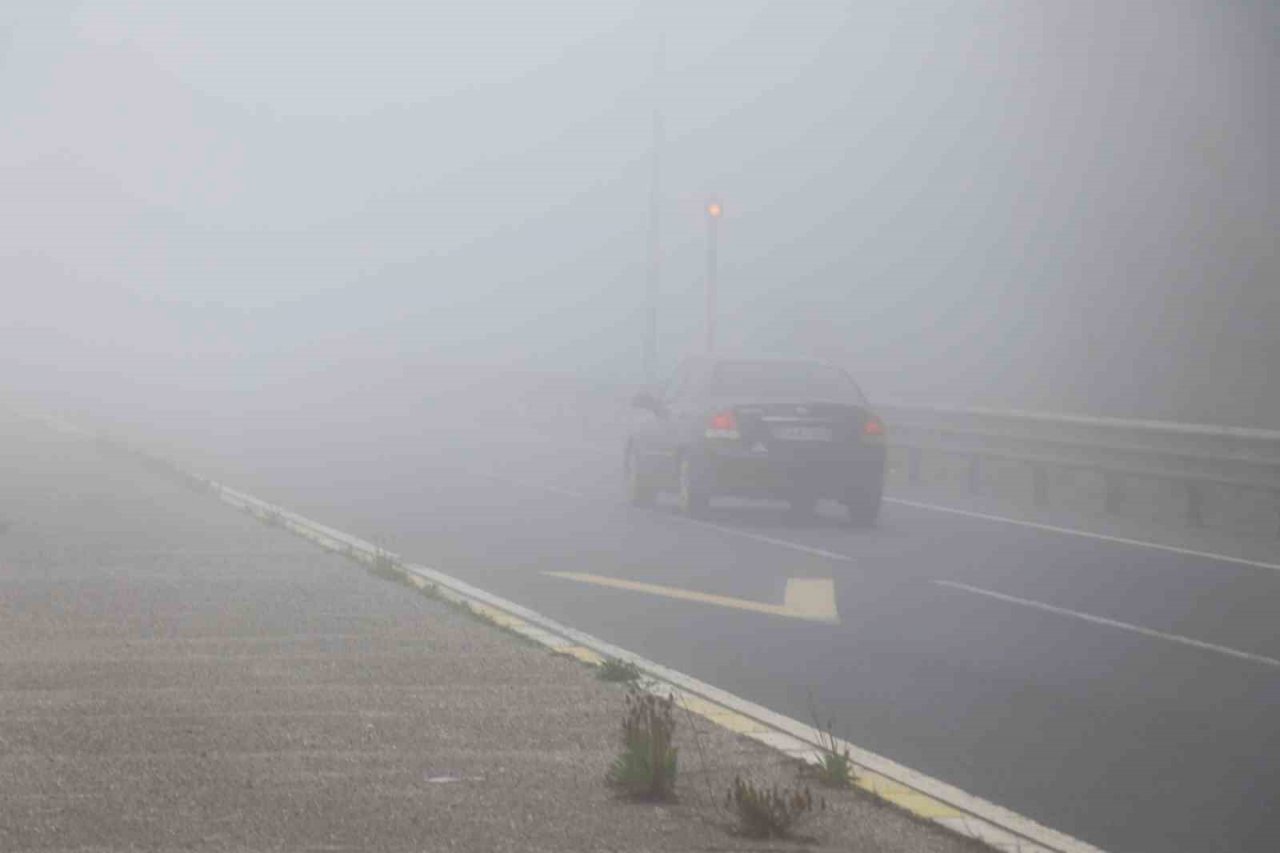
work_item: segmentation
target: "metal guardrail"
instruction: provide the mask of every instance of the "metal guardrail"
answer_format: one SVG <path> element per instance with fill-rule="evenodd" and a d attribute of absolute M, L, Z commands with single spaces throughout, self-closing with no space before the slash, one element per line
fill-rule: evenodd
<path fill-rule="evenodd" d="M 1211 526 L 1236 514 L 1249 514 L 1251 529 L 1262 527 L 1280 537 L 1280 431 L 1149 420 L 1135 420 L 982 408 L 876 403 L 872 407 L 887 421 L 892 457 L 912 484 L 925 480 L 925 462 L 939 456 L 962 464 L 968 491 L 982 492 L 990 469 L 998 464 L 1025 469 L 1030 483 L 1016 497 L 1043 509 L 1051 504 L 1051 492 L 1063 489 L 1064 472 L 1087 472 L 1097 479 L 1104 512 L 1124 515 L 1137 480 L 1157 484 L 1172 494 L 1161 494 L 1161 514 L 1176 512 L 1188 527 Z M 541 400 L 547 420 L 578 421 L 584 433 L 613 438 L 624 432 L 630 417 L 627 389 L 596 387 L 565 399 Z M 1234 493 L 1236 502 L 1229 506 L 1222 494 Z"/>
<path fill-rule="evenodd" d="M 886 419 L 894 461 L 914 483 L 924 480 L 926 462 L 942 456 L 967 468 L 967 488 L 976 493 L 995 481 L 989 468 L 1024 468 L 1028 481 L 1013 498 L 1046 508 L 1057 494 L 1101 492 L 1102 509 L 1115 514 L 1136 513 L 1137 480 L 1157 485 L 1157 494 L 1148 489 L 1142 496 L 1154 514 L 1167 517 L 1177 513 L 1188 526 L 1223 526 L 1243 530 L 1236 522 L 1246 516 L 1249 529 L 1280 536 L 1280 431 L 1149 420 L 1132 420 L 985 408 L 875 403 L 872 407 Z M 571 376 L 531 377 L 501 385 L 502 393 L 485 398 L 506 409 L 523 428 L 567 430 L 605 442 L 617 441 L 635 416 L 628 403 L 635 388 L 611 382 L 587 383 Z M 1086 472 L 1095 482 L 1072 482 L 1068 472 Z"/>
<path fill-rule="evenodd" d="M 1136 433 L 1154 433 L 1164 435 L 1199 436 L 1221 439 L 1233 439 L 1274 443 L 1280 451 L 1280 431 L 1199 424 L 1188 424 L 1157 420 L 1137 420 L 984 408 L 891 403 L 876 405 L 877 411 L 945 415 L 967 418 L 989 418 L 1010 421 L 1080 426 L 1088 428 Z"/>
<path fill-rule="evenodd" d="M 922 462 L 926 453 L 964 457 L 968 467 L 968 489 L 978 491 L 985 462 L 998 461 L 1023 465 L 1030 469 L 1033 501 L 1038 506 L 1048 505 L 1050 472 L 1057 468 L 1096 472 L 1103 478 L 1105 511 L 1118 512 L 1127 481 L 1140 478 L 1175 485 L 1183 491 L 1185 523 L 1192 526 L 1204 526 L 1207 491 L 1214 486 L 1253 495 L 1275 513 L 1280 507 L 1280 431 L 1038 413 L 974 408 L 890 404 L 876 407 L 890 425 L 891 446 L 905 456 L 908 481 L 920 483 Z"/>
<path fill-rule="evenodd" d="M 1167 516 L 1170 500 L 1181 502 L 1177 509 L 1184 523 L 1197 528 L 1209 521 L 1238 529 L 1234 517 L 1248 515 L 1250 529 L 1264 529 L 1280 538 L 1280 431 L 1149 420 L 1134 420 L 971 407 L 878 403 L 873 406 L 888 423 L 890 452 L 910 483 L 925 480 L 925 462 L 939 456 L 962 465 L 967 488 L 977 494 L 991 479 L 988 468 L 998 465 L 1026 470 L 1029 481 L 1015 497 L 1041 507 L 1048 507 L 1053 489 L 1072 488 L 1059 474 L 1066 471 L 1089 472 L 1099 482 L 1104 511 L 1121 514 L 1134 481 L 1158 484 L 1173 494 L 1156 494 Z M 517 395 L 508 402 L 517 421 L 527 426 L 561 424 L 608 441 L 616 440 L 631 420 L 630 389 L 611 383 L 587 384 L 559 377 L 553 387 L 530 381 L 525 395 Z"/>

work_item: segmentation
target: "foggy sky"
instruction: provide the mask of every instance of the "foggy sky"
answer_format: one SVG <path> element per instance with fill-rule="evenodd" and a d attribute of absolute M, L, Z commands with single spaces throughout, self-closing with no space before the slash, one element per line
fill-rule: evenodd
<path fill-rule="evenodd" d="M 0 379 L 14 388 L 176 405 L 257 393 L 304 373 L 470 362 L 515 364 L 627 381 L 639 379 L 653 108 L 663 113 L 661 356 L 664 367 L 700 345 L 704 235 L 701 206 L 712 193 L 725 202 L 721 239 L 722 339 L 734 349 L 821 354 L 847 365 L 875 397 L 1280 426 L 1280 179 L 1276 81 L 1280 79 L 1280 16 L 1274 3 L 1214 0 L 1044 3 L 576 2 L 134 2 L 17 3 L 0 15 Z M 665 70 L 653 72 L 659 33 L 665 33 Z"/>

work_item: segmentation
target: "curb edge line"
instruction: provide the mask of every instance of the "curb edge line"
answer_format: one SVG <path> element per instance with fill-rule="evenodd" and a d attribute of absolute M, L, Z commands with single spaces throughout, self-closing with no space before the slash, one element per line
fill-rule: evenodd
<path fill-rule="evenodd" d="M 429 582 L 448 600 L 465 606 L 479 617 L 500 628 L 518 633 L 554 652 L 583 659 L 582 651 L 631 663 L 652 678 L 675 689 L 686 709 L 733 733 L 748 737 L 800 762 L 815 763 L 821 756 L 819 733 L 815 728 L 574 628 L 445 573 L 422 565 L 401 562 L 398 555 L 364 540 L 215 481 L 204 480 L 224 503 L 243 510 L 278 513 L 285 529 L 332 551 L 347 552 L 367 563 L 379 555 L 393 558 L 399 572 L 421 589 Z M 854 785 L 937 827 L 1009 853 L 1105 853 L 1100 849 L 837 737 L 837 748 L 847 749 L 859 773 Z M 894 785 L 907 790 L 902 793 L 890 790 Z M 734 716 L 744 723 L 729 723 Z"/>

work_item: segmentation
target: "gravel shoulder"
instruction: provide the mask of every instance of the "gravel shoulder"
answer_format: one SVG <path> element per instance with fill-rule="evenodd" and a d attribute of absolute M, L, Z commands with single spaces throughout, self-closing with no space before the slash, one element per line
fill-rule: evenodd
<path fill-rule="evenodd" d="M 617 745 L 624 690 L 598 681 L 589 667 L 536 647 L 298 539 L 85 442 L 0 411 L 0 850 L 258 850 L 694 851 L 782 849 L 939 852 L 985 850 L 855 793 L 817 791 L 827 804 L 801 828 L 807 842 L 753 842 L 733 835 L 723 795 L 736 774 L 780 786 L 797 783 L 797 766 L 765 748 L 686 714 L 678 717 L 679 801 L 662 807 L 620 801 L 603 782 Z"/>

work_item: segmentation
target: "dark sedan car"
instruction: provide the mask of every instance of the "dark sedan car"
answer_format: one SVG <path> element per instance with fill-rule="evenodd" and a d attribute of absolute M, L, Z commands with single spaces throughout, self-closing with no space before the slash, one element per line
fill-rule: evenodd
<path fill-rule="evenodd" d="M 738 359 L 702 357 L 684 361 L 660 395 L 641 393 L 632 402 L 653 415 L 630 432 L 625 455 L 629 497 L 635 505 L 651 505 L 660 490 L 676 493 L 682 511 L 698 516 L 716 495 L 786 499 L 797 513 L 811 513 L 820 499 L 832 499 L 843 503 L 853 524 L 868 526 L 875 523 L 881 502 L 886 456 L 884 423 L 872 412 L 856 383 L 841 368 L 816 360 Z"/>

